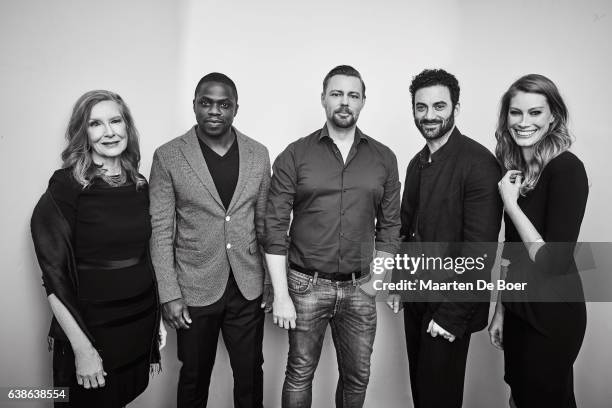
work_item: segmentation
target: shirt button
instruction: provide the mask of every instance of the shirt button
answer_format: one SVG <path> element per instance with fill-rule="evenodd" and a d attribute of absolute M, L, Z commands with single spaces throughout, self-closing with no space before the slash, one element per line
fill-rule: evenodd
<path fill-rule="evenodd" d="M 231 249 L 232 245 L 229 243 L 227 243 L 226 247 L 227 249 Z"/>
<path fill-rule="evenodd" d="M 340 234 L 341 237 L 344 237 L 344 233 L 342 231 Z"/>
<path fill-rule="evenodd" d="M 345 210 L 341 210 L 341 214 L 344 215 L 346 211 Z"/>
<path fill-rule="evenodd" d="M 225 219 L 225 221 L 229 222 L 231 218 L 230 216 L 226 216 Z"/>

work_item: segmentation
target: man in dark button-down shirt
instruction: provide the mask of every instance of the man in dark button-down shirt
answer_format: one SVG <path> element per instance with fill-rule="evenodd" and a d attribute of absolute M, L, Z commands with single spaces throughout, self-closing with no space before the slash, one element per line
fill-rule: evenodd
<path fill-rule="evenodd" d="M 453 120 L 459 111 L 459 85 L 455 77 L 443 70 L 425 70 L 414 78 L 410 88 L 412 96 L 415 124 L 425 139 L 427 144 L 408 164 L 401 212 L 402 226 L 401 234 L 406 241 L 419 241 L 429 243 L 461 243 L 460 256 L 471 256 L 476 249 L 478 256 L 486 255 L 485 268 L 477 276 L 486 278 L 492 263 L 501 222 L 502 206 L 497 189 L 497 183 L 501 176 L 499 167 L 494 157 L 486 148 L 460 133 Z M 410 302 L 404 304 L 404 322 L 413 400 L 415 408 L 454 408 L 462 406 L 463 390 L 466 362 L 471 333 L 486 327 L 489 307 L 488 296 L 480 303 L 467 295 L 466 302 L 455 298 L 440 302 Z M 473 280 L 477 273 L 473 271 L 457 275 L 457 279 Z M 457 248 L 457 244 L 439 247 Z M 448 253 L 441 256 L 457 255 Z"/>
<path fill-rule="evenodd" d="M 290 347 L 282 399 L 282 407 L 311 407 L 311 387 L 328 322 L 331 327 L 340 367 L 335 405 L 345 407 L 362 407 L 369 378 L 370 357 L 376 328 L 376 306 L 373 292 L 369 291 L 370 265 L 373 257 L 392 258 L 398 249 L 400 224 L 399 209 L 400 186 L 396 158 L 390 149 L 360 131 L 355 124 L 365 101 L 365 86 L 359 73 L 350 66 L 338 66 L 324 78 L 321 100 L 328 120 L 323 128 L 289 145 L 275 160 L 266 216 L 266 258 L 275 292 L 274 323 L 289 330 Z M 288 255 L 289 271 L 285 268 Z"/>

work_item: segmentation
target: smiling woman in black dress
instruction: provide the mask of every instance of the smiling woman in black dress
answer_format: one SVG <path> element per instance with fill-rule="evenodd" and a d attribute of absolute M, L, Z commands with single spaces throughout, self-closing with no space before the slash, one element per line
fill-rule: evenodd
<path fill-rule="evenodd" d="M 129 109 L 118 95 L 107 91 L 92 91 L 83 95 L 75 104 L 67 131 L 68 145 L 62 154 L 63 168 L 52 175 L 46 192 L 38 203 L 32 218 L 32 234 L 50 305 L 54 315 L 49 336 L 53 339 L 53 368 L 54 386 L 70 387 L 70 404 L 60 406 L 91 407 L 121 407 L 130 402 L 147 387 L 151 363 L 159 362 L 158 338 L 160 319 L 155 278 L 148 256 L 148 242 L 151 233 L 147 181 L 137 171 L 140 157 L 137 134 Z"/>
<path fill-rule="evenodd" d="M 586 312 L 581 282 L 573 256 L 573 250 L 578 237 L 588 195 L 588 181 L 583 163 L 568 150 L 572 142 L 566 127 L 568 112 L 554 83 L 542 75 L 531 74 L 518 79 L 503 96 L 496 135 L 497 140 L 496 153 L 498 159 L 507 171 L 498 185 L 505 209 L 506 242 L 502 256 L 510 265 L 502 267 L 507 271 L 506 279 L 515 282 L 527 282 L 526 291 L 517 295 L 503 294 L 489 328 L 492 344 L 504 350 L 505 380 L 510 386 L 515 407 L 564 408 L 576 407 L 573 385 L 573 365 L 583 341 L 586 325 Z"/>

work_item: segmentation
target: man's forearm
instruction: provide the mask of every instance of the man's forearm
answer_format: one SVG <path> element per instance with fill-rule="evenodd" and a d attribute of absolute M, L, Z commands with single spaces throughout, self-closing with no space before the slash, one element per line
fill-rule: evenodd
<path fill-rule="evenodd" d="M 383 265 L 384 270 L 384 274 L 382 277 L 385 282 L 386 280 L 391 278 L 391 273 L 394 268 L 386 268 L 385 266 L 389 261 L 386 260 L 389 259 L 394 259 L 394 254 L 392 254 L 388 252 L 377 250 L 375 250 L 374 258 L 376 259 L 373 261 L 379 265 Z M 383 260 L 378 261 L 376 260 L 378 258 Z"/>
<path fill-rule="evenodd" d="M 280 297 L 289 296 L 287 282 L 287 277 L 286 256 L 266 253 L 265 256 L 269 274 L 275 293 L 275 297 L 279 298 Z"/>

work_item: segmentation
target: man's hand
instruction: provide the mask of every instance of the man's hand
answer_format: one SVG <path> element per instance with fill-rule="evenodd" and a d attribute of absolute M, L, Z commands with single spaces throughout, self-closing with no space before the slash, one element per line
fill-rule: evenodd
<path fill-rule="evenodd" d="M 294 329 L 296 326 L 296 313 L 294 305 L 288 293 L 284 294 L 286 295 L 278 296 L 274 299 L 273 306 L 273 323 L 277 325 L 282 328 L 289 329 Z"/>
<path fill-rule="evenodd" d="M 386 303 L 391 310 L 395 313 L 397 313 L 401 310 L 403 309 L 403 303 L 401 302 L 401 298 L 399 294 L 392 294 L 387 297 Z"/>
<path fill-rule="evenodd" d="M 264 283 L 261 307 L 264 311 L 265 313 L 269 313 L 272 311 L 274 299 L 274 292 L 273 287 L 271 283 Z"/>
<path fill-rule="evenodd" d="M 427 331 L 433 337 L 441 336 L 450 342 L 452 342 L 455 340 L 455 336 L 450 333 L 440 326 L 432 319 L 429 323 Z"/>
<path fill-rule="evenodd" d="M 189 329 L 189 324 L 193 323 L 192 322 L 188 310 L 187 306 L 182 298 L 180 298 L 164 303 L 163 306 L 163 315 L 164 319 L 168 324 L 171 328 L 178 329 Z"/>

